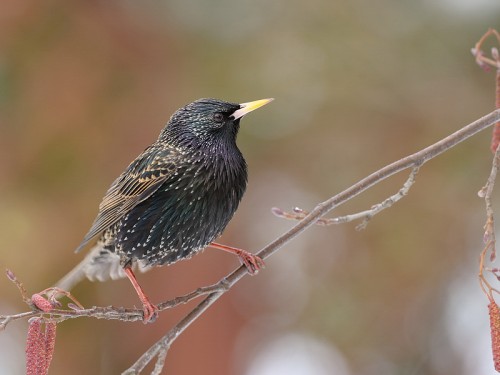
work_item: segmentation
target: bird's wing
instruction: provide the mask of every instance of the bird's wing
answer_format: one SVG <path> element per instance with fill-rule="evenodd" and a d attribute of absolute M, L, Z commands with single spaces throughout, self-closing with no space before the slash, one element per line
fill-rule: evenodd
<path fill-rule="evenodd" d="M 153 194 L 165 180 L 175 174 L 178 167 L 177 159 L 180 153 L 174 148 L 161 149 L 149 147 L 135 160 L 131 163 L 128 167 L 113 183 L 107 192 L 99 206 L 99 212 L 92 226 L 75 252 L 80 251 L 91 239 L 116 223 L 127 214 L 130 210 Z"/>

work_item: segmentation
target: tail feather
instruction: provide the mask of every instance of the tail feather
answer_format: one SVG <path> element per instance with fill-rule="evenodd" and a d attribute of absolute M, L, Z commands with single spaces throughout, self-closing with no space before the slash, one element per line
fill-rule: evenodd
<path fill-rule="evenodd" d="M 53 286 L 57 287 L 66 291 L 70 291 L 79 283 L 84 279 L 87 278 L 91 281 L 106 281 L 110 279 L 116 280 L 126 277 L 126 275 L 120 263 L 120 257 L 115 253 L 105 249 L 100 245 L 98 244 L 92 248 L 84 259 L 68 273 Z M 146 272 L 150 267 L 139 264 L 139 270 L 142 272 Z"/>

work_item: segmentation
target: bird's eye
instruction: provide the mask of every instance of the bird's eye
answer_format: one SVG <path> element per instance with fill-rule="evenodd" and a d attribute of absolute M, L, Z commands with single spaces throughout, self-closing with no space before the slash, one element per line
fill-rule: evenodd
<path fill-rule="evenodd" d="M 224 115 L 221 113 L 215 113 L 213 118 L 216 123 L 222 123 L 224 120 Z"/>

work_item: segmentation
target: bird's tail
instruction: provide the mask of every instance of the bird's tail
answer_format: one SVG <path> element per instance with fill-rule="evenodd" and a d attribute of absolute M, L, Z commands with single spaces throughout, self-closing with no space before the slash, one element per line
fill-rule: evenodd
<path fill-rule="evenodd" d="M 98 244 L 92 248 L 84 259 L 68 273 L 53 286 L 69 292 L 80 282 L 86 278 L 87 278 L 91 281 L 105 281 L 111 279 L 115 280 L 126 277 L 126 275 L 120 262 L 120 257 L 115 253 L 105 249 L 100 245 Z M 139 265 L 139 269 L 144 273 L 149 267 L 143 267 Z"/>

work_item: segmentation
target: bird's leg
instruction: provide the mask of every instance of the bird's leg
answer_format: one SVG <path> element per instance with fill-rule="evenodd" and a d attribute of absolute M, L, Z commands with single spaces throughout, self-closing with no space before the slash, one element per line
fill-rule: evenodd
<path fill-rule="evenodd" d="M 246 251 L 241 249 L 220 244 L 212 241 L 209 245 L 211 247 L 226 251 L 234 254 L 238 256 L 243 264 L 245 265 L 250 274 L 254 275 L 258 273 L 259 270 L 265 267 L 264 261 L 258 256 Z"/>
<path fill-rule="evenodd" d="M 143 305 L 143 321 L 145 324 L 150 322 L 154 322 L 158 315 L 158 309 L 156 305 L 152 304 L 148 298 L 139 284 L 133 272 L 131 267 L 127 265 L 124 268 L 125 273 L 132 284 L 140 299 Z"/>

